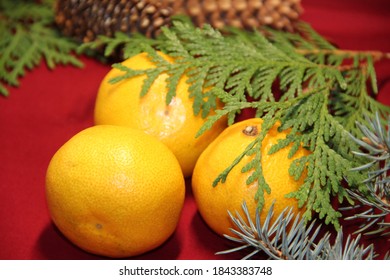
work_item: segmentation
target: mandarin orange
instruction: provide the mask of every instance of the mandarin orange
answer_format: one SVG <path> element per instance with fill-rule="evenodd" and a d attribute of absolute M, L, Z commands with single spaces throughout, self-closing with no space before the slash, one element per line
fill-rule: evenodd
<path fill-rule="evenodd" d="M 101 125 L 88 128 L 75 135 L 56 152 L 49 163 L 46 176 L 46 195 L 49 212 L 55 224 L 64 235 L 72 242 L 81 248 L 92 253 L 110 257 L 128 257 L 142 254 L 159 246 L 171 236 L 177 225 L 184 202 L 185 184 L 179 163 L 171 151 L 163 143 L 139 130 L 117 126 Z"/>
<path fill-rule="evenodd" d="M 225 182 L 213 187 L 213 182 L 245 149 L 255 138 L 261 130 L 263 121 L 259 118 L 252 118 L 234 124 L 226 129 L 206 148 L 197 161 L 192 178 L 192 188 L 199 212 L 211 229 L 221 235 L 230 233 L 229 229 L 234 227 L 228 216 L 228 210 L 233 214 L 237 211 L 244 217 L 241 207 L 244 200 L 247 205 L 252 219 L 254 222 L 257 203 L 255 197 L 258 187 L 257 181 L 249 185 L 245 182 L 253 171 L 241 172 L 243 166 L 253 159 L 254 155 L 246 156 L 230 171 Z M 289 174 L 289 167 L 293 160 L 309 154 L 307 150 L 301 147 L 292 158 L 288 158 L 290 147 L 286 147 L 273 154 L 267 154 L 270 149 L 278 140 L 286 137 L 287 131 L 278 132 L 278 125 L 275 125 L 264 138 L 261 149 L 262 157 L 261 161 L 264 177 L 271 189 L 271 194 L 265 193 L 265 204 L 261 212 L 261 222 L 264 220 L 273 201 L 275 200 L 274 211 L 274 218 L 280 214 L 285 207 L 292 207 L 295 213 L 301 212 L 295 198 L 286 198 L 285 195 L 298 189 L 303 182 L 305 174 L 297 181 Z"/>
<path fill-rule="evenodd" d="M 105 77 L 101 83 L 95 105 L 94 118 L 96 124 L 108 124 L 126 126 L 139 129 L 157 138 L 170 148 L 177 158 L 182 168 L 185 178 L 191 175 L 197 159 L 201 153 L 214 138 L 226 128 L 226 122 L 224 118 L 217 122 L 214 126 L 199 137 L 194 137 L 206 120 L 199 115 L 194 115 L 193 108 L 193 99 L 190 95 L 186 75 L 181 76 L 176 89 L 176 94 L 168 105 L 166 104 L 167 82 L 168 74 L 164 72 L 155 79 L 146 95 L 140 96 L 141 91 L 146 75 L 135 76 L 117 83 L 111 84 L 108 80 L 124 74 L 120 70 L 113 68 Z M 149 58 L 147 53 L 141 53 L 126 60 L 121 64 L 135 70 L 151 69 L 157 67 Z M 174 63 L 174 59 L 160 52 L 160 56 L 170 63 Z"/>

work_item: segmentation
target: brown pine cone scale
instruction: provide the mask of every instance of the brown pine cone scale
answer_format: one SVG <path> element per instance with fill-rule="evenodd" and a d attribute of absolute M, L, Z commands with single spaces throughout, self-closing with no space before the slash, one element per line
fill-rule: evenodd
<path fill-rule="evenodd" d="M 105 35 L 111 37 L 117 30 L 129 34 L 138 32 L 150 37 L 154 37 L 159 33 L 162 26 L 169 26 L 174 15 L 183 14 L 189 16 L 195 25 L 199 27 L 206 23 L 218 29 L 229 26 L 252 30 L 261 26 L 269 26 L 277 29 L 290 31 L 294 30 L 294 25 L 299 18 L 302 11 L 300 0 L 165 0 L 159 1 L 152 0 L 56 0 L 56 23 L 64 35 L 75 38 L 79 41 L 86 42 L 94 40 L 97 35 Z"/>

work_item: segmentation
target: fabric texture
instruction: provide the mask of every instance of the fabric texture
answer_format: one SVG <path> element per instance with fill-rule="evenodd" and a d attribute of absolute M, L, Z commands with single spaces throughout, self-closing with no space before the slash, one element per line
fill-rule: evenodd
<path fill-rule="evenodd" d="M 85 67 L 81 69 L 70 66 L 62 66 L 50 71 L 43 62 L 20 80 L 21 84 L 19 88 L 10 88 L 10 95 L 7 99 L 0 96 L 0 259 L 104 259 L 101 257 L 86 253 L 69 242 L 55 227 L 49 217 L 45 200 L 45 174 L 49 161 L 58 148 L 79 131 L 93 125 L 93 111 L 97 90 L 101 80 L 110 69 L 110 65 L 105 65 L 91 58 L 82 57 Z M 342 49 L 361 50 L 377 50 L 390 53 L 390 2 L 386 0 L 343 0 L 337 1 L 315 0 L 303 0 L 302 4 L 304 9 L 302 19 L 308 22 L 321 34 Z M 198 213 L 188 184 L 185 204 L 177 230 L 167 242 L 153 251 L 133 259 L 232 259 L 242 258 L 242 254 L 215 255 L 216 252 L 231 248 L 231 244 L 225 239 L 214 234 L 207 226 Z M 385 60 L 376 64 L 379 90 L 378 100 L 390 106 L 390 60 Z M 384 239 L 373 240 L 378 245 L 377 252 L 382 253 L 390 249 L 389 242 Z"/>

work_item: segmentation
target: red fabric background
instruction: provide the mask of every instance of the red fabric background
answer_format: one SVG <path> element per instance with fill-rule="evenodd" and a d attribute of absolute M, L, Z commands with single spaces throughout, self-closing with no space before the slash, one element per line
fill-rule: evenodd
<path fill-rule="evenodd" d="M 10 88 L 10 98 L 0 98 L 0 259 L 101 259 L 101 257 L 86 253 L 71 244 L 56 230 L 49 218 L 46 206 L 44 192 L 44 181 L 46 169 L 49 161 L 58 148 L 72 136 L 83 129 L 93 125 L 92 115 L 96 92 L 102 78 L 109 71 L 110 66 L 104 65 L 92 59 L 82 58 L 86 66 L 82 69 L 66 66 L 50 71 L 43 63 L 24 77 L 19 88 Z M 390 4 L 388 0 L 341 0 L 337 1 L 317 0 L 303 0 L 304 14 L 302 18 L 311 24 L 320 33 L 343 49 L 390 51 Z M 215 252 L 230 248 L 229 243 L 223 238 L 217 236 L 207 227 L 198 214 L 189 187 L 185 205 L 177 231 L 166 243 L 156 250 L 137 257 L 137 259 L 217 259 L 238 258 L 242 255 L 215 256 Z M 380 90 L 378 99 L 390 106 L 390 59 L 377 64 L 378 81 Z M 389 249 L 389 241 L 377 240 L 377 251 L 382 253 Z"/>

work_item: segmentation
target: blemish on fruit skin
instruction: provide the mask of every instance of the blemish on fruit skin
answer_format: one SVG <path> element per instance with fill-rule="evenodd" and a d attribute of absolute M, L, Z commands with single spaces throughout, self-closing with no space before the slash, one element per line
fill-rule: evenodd
<path fill-rule="evenodd" d="M 103 227 L 103 225 L 99 223 L 98 223 L 95 225 L 96 229 L 101 230 Z"/>
<path fill-rule="evenodd" d="M 250 136 L 256 136 L 258 134 L 258 130 L 257 126 L 253 125 L 249 125 L 251 126 L 246 126 L 242 131 L 245 135 Z"/>

